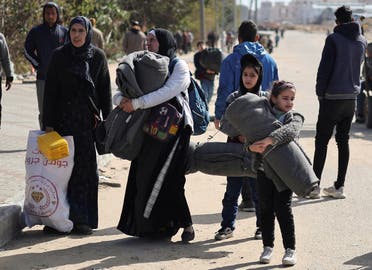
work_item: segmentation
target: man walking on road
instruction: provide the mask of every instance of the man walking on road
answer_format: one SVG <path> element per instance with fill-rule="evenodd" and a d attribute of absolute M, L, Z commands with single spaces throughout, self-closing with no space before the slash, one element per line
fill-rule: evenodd
<path fill-rule="evenodd" d="M 125 34 L 123 41 L 123 50 L 126 55 L 127 55 L 133 52 L 138 51 L 145 50 L 146 48 L 146 36 L 141 30 L 141 29 L 140 25 L 138 21 L 133 21 L 131 22 L 132 26 L 131 29 L 127 32 Z"/>
<path fill-rule="evenodd" d="M 97 28 L 96 26 L 96 22 L 97 22 L 95 18 L 90 18 L 90 21 L 92 25 L 92 44 L 97 47 L 103 50 L 104 48 L 104 39 L 102 31 Z"/>
<path fill-rule="evenodd" d="M 240 60 L 243 55 L 250 54 L 256 57 L 261 63 L 263 67 L 263 77 L 261 87 L 263 91 L 269 90 L 273 81 L 278 80 L 278 75 L 277 66 L 274 60 L 266 51 L 262 45 L 258 43 L 259 37 L 257 30 L 257 25 L 252 21 L 243 21 L 238 30 L 238 36 L 239 44 L 233 48 L 233 52 L 223 60 L 221 68 L 219 84 L 217 95 L 217 99 L 215 103 L 215 125 L 216 129 L 220 129 L 220 120 L 226 108 L 226 101 L 228 96 L 233 92 L 239 89 L 241 69 Z M 227 185 L 223 200 L 223 204 L 221 228 L 215 235 L 215 240 L 220 240 L 232 237 L 238 206 L 238 198 L 243 186 L 246 192 L 242 192 L 245 197 L 252 197 L 250 198 L 243 198 L 242 204 L 238 207 L 241 209 L 249 209 L 256 206 L 251 202 L 253 197 L 255 197 L 256 179 L 245 177 L 227 177 Z M 257 230 L 255 238 L 259 238 L 259 230 Z M 248 203 L 253 206 L 245 205 Z"/>
<path fill-rule="evenodd" d="M 42 14 L 43 18 L 43 23 L 31 29 L 26 38 L 24 52 L 26 59 L 30 62 L 37 72 L 37 79 L 36 83 L 39 114 L 39 120 L 40 128 L 43 129 L 42 120 L 42 114 L 44 90 L 46 75 L 48 66 L 53 50 L 65 43 L 67 36 L 67 28 L 60 25 L 60 13 L 58 5 L 53 2 L 49 2 L 44 5 Z"/>
<path fill-rule="evenodd" d="M 334 33 L 329 35 L 326 39 L 321 58 L 317 74 L 316 91 L 319 101 L 319 113 L 316 127 L 315 148 L 313 167 L 315 173 L 320 180 L 326 159 L 328 143 L 333 133 L 334 127 L 336 127 L 336 132 L 335 137 L 338 149 L 338 172 L 337 179 L 331 187 L 322 189 L 324 194 L 338 199 L 345 199 L 344 188 L 345 178 L 349 160 L 349 133 L 355 109 L 355 101 L 360 89 L 360 69 L 367 43 L 361 33 L 360 25 L 352 19 L 352 11 L 349 7 L 341 6 L 335 12 L 337 26 L 334 29 Z M 320 198 L 320 187 L 310 194 L 310 198 Z"/>
<path fill-rule="evenodd" d="M 6 76 L 6 82 L 5 87 L 6 85 L 6 92 L 7 91 L 11 88 L 11 84 L 13 80 L 13 73 L 12 64 L 10 59 L 9 52 L 5 37 L 1 32 L 0 34 L 0 129 L 1 127 L 1 113 L 2 109 L 1 105 L 2 91 L 2 87 L 1 83 L 2 79 L 1 74 L 2 69 L 3 69 Z"/>

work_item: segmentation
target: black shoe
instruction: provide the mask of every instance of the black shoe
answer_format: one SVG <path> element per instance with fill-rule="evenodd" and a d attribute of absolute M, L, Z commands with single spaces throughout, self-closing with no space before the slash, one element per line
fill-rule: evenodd
<path fill-rule="evenodd" d="M 365 121 L 366 120 L 362 117 L 356 117 L 356 118 L 355 122 L 358 123 L 364 123 Z"/>
<path fill-rule="evenodd" d="M 68 232 L 62 232 L 57 230 L 53 228 L 48 226 L 44 226 L 43 231 L 46 234 L 61 235 L 67 235 L 70 233 Z"/>
<path fill-rule="evenodd" d="M 73 232 L 77 233 L 78 234 L 87 235 L 91 235 L 93 232 L 92 228 L 88 225 L 84 224 L 76 224 L 78 225 L 74 225 Z"/>
<path fill-rule="evenodd" d="M 188 243 L 193 240 L 194 240 L 195 236 L 195 231 L 193 230 L 192 232 L 186 231 L 183 232 L 181 236 L 182 242 L 184 243 Z"/>

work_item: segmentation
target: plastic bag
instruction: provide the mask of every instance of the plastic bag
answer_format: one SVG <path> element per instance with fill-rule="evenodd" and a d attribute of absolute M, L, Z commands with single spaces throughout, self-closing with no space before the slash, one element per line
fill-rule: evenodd
<path fill-rule="evenodd" d="M 69 217 L 69 206 L 67 200 L 67 188 L 74 164 L 74 144 L 72 135 L 63 137 L 67 140 L 69 149 L 69 156 L 56 160 L 49 160 L 38 150 L 37 137 L 45 132 L 41 131 L 30 131 L 28 137 L 26 159 L 25 157 L 26 177 L 26 181 L 24 207 L 25 222 L 28 227 L 38 224 L 46 225 L 62 232 L 69 232 L 73 229 L 73 224 Z"/>

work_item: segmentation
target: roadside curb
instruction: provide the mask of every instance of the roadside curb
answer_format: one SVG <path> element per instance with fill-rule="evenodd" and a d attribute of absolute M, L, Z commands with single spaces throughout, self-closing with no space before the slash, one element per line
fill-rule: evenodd
<path fill-rule="evenodd" d="M 0 206 L 0 247 L 1 247 L 18 235 L 21 231 L 23 227 L 21 224 L 21 206 L 17 205 L 2 205 L 4 206 Z"/>

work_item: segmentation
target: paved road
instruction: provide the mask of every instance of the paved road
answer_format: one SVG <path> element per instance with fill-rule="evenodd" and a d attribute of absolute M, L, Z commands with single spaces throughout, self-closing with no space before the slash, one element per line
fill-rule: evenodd
<path fill-rule="evenodd" d="M 260 265 L 257 261 L 262 248 L 260 241 L 253 241 L 254 219 L 252 214 L 239 213 L 234 238 L 216 243 L 213 239 L 213 234 L 219 227 L 222 195 L 225 189 L 225 178 L 196 173 L 187 177 L 186 191 L 196 230 L 196 238 L 191 245 L 179 245 L 179 234 L 175 237 L 171 244 L 145 241 L 123 235 L 115 229 L 120 213 L 124 190 L 124 186 L 120 189 L 100 188 L 100 226 L 93 236 L 84 238 L 75 236 L 59 237 L 45 237 L 37 226 L 26 231 L 15 240 L 8 244 L 0 254 L 0 269 L 189 269 L 210 269 L 221 270 L 244 269 L 280 269 L 282 252 L 281 237 L 277 226 L 274 258 L 270 265 Z M 321 270 L 372 269 L 372 197 L 371 176 L 372 130 L 368 130 L 362 125 L 353 124 L 350 143 L 351 149 L 351 158 L 346 183 L 347 200 L 335 200 L 324 197 L 318 200 L 305 200 L 294 197 L 293 208 L 295 217 L 298 259 L 297 265 L 290 269 L 317 269 Z M 306 119 L 301 141 L 306 152 L 312 157 L 318 104 L 314 94 L 315 76 L 325 36 L 321 34 L 287 31 L 285 38 L 273 54 L 278 64 L 280 77 L 294 82 L 297 87 L 296 109 L 304 114 Z M 37 126 L 33 92 L 14 89 L 14 93 L 5 94 L 5 124 L 0 133 L 0 140 L 5 146 L 1 145 L 0 164 L 17 164 L 16 157 L 23 166 L 24 152 L 3 153 L 6 151 L 23 151 L 27 132 L 21 129 L 29 130 Z M 337 149 L 334 139 L 330 142 L 328 155 L 321 187 L 331 186 L 337 174 Z M 1 187 L 6 189 L 15 183 L 14 190 L 22 190 L 23 174 L 21 170 L 4 174 L 2 165 Z M 128 162 L 119 162 L 108 165 L 107 169 L 113 179 L 121 181 L 127 177 Z M 206 134 L 192 138 L 196 141 L 204 141 L 216 132 L 211 124 Z M 213 140 L 217 141 L 225 141 L 226 137 L 218 133 Z M 29 117 L 35 120 L 25 120 Z"/>
<path fill-rule="evenodd" d="M 26 152 L 27 138 L 29 130 L 34 130 L 39 129 L 36 91 L 36 87 L 34 83 L 23 84 L 20 82 L 15 82 L 12 87 L 8 92 L 3 91 L 2 104 L 3 108 L 2 115 L 2 125 L 0 131 L 0 206 L 6 204 L 23 204 L 24 183 L 25 171 L 24 160 Z M 115 73 L 116 63 L 110 65 L 113 93 L 115 90 Z M 108 156 L 100 157 L 101 163 L 105 163 Z"/>

